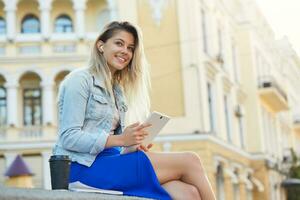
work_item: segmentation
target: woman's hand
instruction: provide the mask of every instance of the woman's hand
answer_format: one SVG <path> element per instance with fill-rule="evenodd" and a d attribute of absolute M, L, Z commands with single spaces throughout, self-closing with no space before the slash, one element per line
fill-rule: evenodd
<path fill-rule="evenodd" d="M 123 146 L 128 146 L 137 145 L 141 144 L 144 139 L 148 134 L 144 129 L 151 126 L 151 124 L 141 124 L 138 122 L 137 122 L 125 128 L 125 129 L 122 135 L 121 135 L 123 142 Z"/>
<path fill-rule="evenodd" d="M 137 150 L 142 150 L 140 151 L 148 152 L 149 150 L 153 145 L 152 143 L 150 144 L 146 145 L 148 146 L 140 145 L 141 146 L 137 147 Z"/>

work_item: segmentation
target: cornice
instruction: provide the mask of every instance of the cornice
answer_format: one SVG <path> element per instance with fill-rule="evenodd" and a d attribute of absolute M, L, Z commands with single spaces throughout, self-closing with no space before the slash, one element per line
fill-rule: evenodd
<path fill-rule="evenodd" d="M 66 55 L 62 56 L 37 56 L 11 57 L 2 57 L 0 60 L 0 64 L 11 64 L 30 63 L 34 63 L 39 62 L 37 63 L 61 62 L 59 61 L 66 62 L 80 62 L 87 61 L 88 57 L 87 55 L 75 55 L 77 56 L 72 55 L 64 56 Z"/>

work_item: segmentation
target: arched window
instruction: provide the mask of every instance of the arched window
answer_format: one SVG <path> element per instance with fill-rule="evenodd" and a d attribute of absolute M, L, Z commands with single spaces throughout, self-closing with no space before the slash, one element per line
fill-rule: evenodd
<path fill-rule="evenodd" d="M 38 88 L 34 88 L 30 89 L 24 89 L 24 97 L 23 95 L 24 101 L 24 125 L 26 126 L 37 125 L 41 125 L 42 123 L 42 114 L 41 95 L 41 90 Z"/>
<path fill-rule="evenodd" d="M 25 16 L 22 21 L 21 32 L 22 33 L 40 33 L 40 22 L 38 18 L 34 15 L 33 14 L 29 14 Z"/>
<path fill-rule="evenodd" d="M 58 16 L 55 21 L 55 32 L 60 33 L 68 33 L 73 32 L 73 24 L 71 19 L 68 15 L 64 14 L 63 14 L 59 16 Z"/>
<path fill-rule="evenodd" d="M 0 86 L 0 126 L 4 126 L 6 124 L 7 114 L 7 107 L 6 92 L 5 88 L 2 86 Z"/>
<path fill-rule="evenodd" d="M 3 34 L 7 33 L 6 32 L 6 23 L 3 17 L 0 17 L 0 35 Z"/>

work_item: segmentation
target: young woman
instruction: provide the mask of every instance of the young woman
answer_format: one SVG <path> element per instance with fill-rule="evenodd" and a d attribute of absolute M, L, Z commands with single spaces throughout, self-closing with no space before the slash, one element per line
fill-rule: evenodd
<path fill-rule="evenodd" d="M 72 161 L 70 172 L 70 183 L 78 181 L 86 185 L 102 189 L 122 191 L 126 195 L 138 196 L 156 199 L 195 199 L 210 200 L 215 199 L 213 192 L 198 156 L 193 153 L 156 153 L 147 151 L 151 146 L 145 147 L 140 144 L 148 133 L 144 129 L 150 125 L 137 122 L 125 127 L 125 112 L 128 122 L 137 119 L 142 120 L 148 113 L 150 103 L 148 93 L 149 80 L 148 67 L 145 60 L 141 36 L 137 28 L 127 22 L 112 22 L 106 26 L 104 30 L 96 40 L 92 50 L 88 68 L 77 70 L 70 73 L 62 83 L 59 92 L 59 100 L 58 104 L 59 114 L 59 137 L 53 151 L 55 155 L 68 155 Z M 140 145 L 137 152 L 125 154 L 120 154 L 121 147 L 126 147 L 133 145 Z"/>

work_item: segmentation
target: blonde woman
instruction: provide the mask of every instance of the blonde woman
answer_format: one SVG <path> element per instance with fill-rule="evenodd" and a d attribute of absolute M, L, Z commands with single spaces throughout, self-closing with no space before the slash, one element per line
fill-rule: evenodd
<path fill-rule="evenodd" d="M 70 183 L 78 181 L 83 184 L 101 189 L 122 191 L 124 195 L 137 196 L 158 199 L 215 199 L 212 190 L 198 156 L 192 153 L 154 153 L 147 151 L 151 146 L 145 147 L 140 144 L 148 133 L 144 130 L 151 124 L 143 124 L 136 122 L 126 127 L 125 121 L 142 120 L 148 113 L 150 104 L 148 95 L 149 81 L 148 65 L 145 61 L 141 35 L 136 27 L 127 22 L 113 22 L 108 24 L 96 40 L 92 50 L 88 68 L 77 70 L 70 73 L 62 83 L 59 92 L 59 137 L 53 151 L 55 155 L 68 155 L 72 161 L 70 171 Z M 132 153 L 120 154 L 121 148 L 132 145 L 140 145 L 137 151 Z"/>

